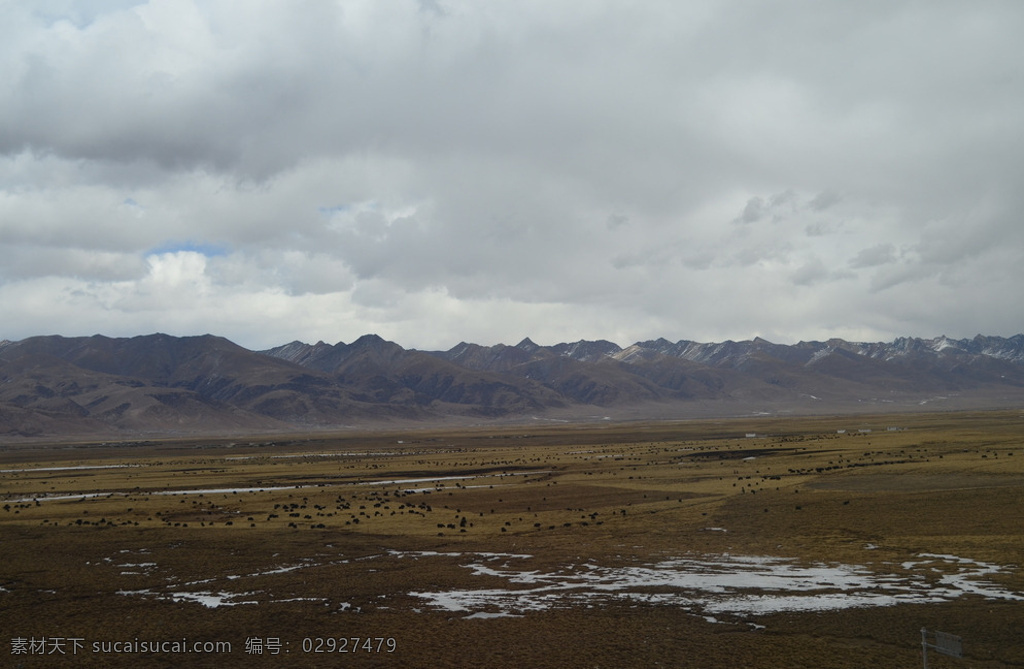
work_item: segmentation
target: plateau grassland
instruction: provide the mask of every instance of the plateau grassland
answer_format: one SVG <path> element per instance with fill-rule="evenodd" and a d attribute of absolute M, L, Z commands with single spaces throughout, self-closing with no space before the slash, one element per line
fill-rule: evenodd
<path fill-rule="evenodd" d="M 965 661 L 929 654 L 930 667 L 1024 667 L 1024 412 L 984 412 L 517 426 L 290 435 L 277 438 L 15 445 L 0 448 L 0 622 L 5 666 L 132 667 L 399 667 L 920 667 L 920 628 L 962 635 Z M 229 642 L 215 653 L 194 643 Z"/>

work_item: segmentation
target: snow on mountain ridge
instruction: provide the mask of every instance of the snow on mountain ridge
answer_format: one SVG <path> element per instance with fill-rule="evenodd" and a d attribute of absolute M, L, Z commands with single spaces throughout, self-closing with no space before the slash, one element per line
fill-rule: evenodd
<path fill-rule="evenodd" d="M 833 353 L 835 350 L 834 348 L 827 346 L 820 349 L 813 353 L 810 359 L 805 364 L 805 366 L 811 366 L 815 363 Z"/>
<path fill-rule="evenodd" d="M 758 352 L 775 358 L 793 352 L 798 356 L 807 355 L 806 365 L 813 364 L 839 349 L 869 358 L 890 361 L 911 356 L 953 356 L 964 355 L 979 356 L 1024 363 L 1024 334 L 1008 338 L 978 336 L 973 339 L 955 340 L 944 335 L 931 339 L 900 337 L 888 343 L 847 342 L 841 339 L 831 339 L 827 342 L 802 342 L 791 346 L 774 344 L 761 338 L 740 342 L 728 341 L 716 343 L 704 343 L 681 340 L 673 345 L 663 339 L 638 342 L 623 349 L 612 357 L 626 362 L 639 356 L 668 355 L 707 365 L 740 364 Z"/>

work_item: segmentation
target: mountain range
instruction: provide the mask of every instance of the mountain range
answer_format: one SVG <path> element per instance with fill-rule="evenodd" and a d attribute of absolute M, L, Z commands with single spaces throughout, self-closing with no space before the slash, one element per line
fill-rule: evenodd
<path fill-rule="evenodd" d="M 251 351 L 218 336 L 177 337 L 155 334 L 130 338 L 42 336 L 0 343 L 0 440 L 248 433 L 340 428 L 344 426 L 433 421 L 505 421 L 670 418 L 787 413 L 809 414 L 1019 406 L 1024 397 L 1024 335 L 962 339 L 899 338 L 889 343 L 853 343 L 838 339 L 781 346 L 759 338 L 740 342 L 704 343 L 658 339 L 621 347 L 609 341 L 581 341 L 542 347 L 527 338 L 515 345 L 484 346 L 463 342 L 446 351 L 409 350 L 372 334 L 348 344 L 291 343 L 264 351 Z"/>

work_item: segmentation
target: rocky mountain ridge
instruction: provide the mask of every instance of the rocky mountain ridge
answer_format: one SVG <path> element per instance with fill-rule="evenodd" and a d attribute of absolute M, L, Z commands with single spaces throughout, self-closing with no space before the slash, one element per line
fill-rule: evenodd
<path fill-rule="evenodd" d="M 349 344 L 293 342 L 264 351 L 252 351 L 216 336 L 180 337 L 158 334 L 128 338 L 47 336 L 0 342 L 0 439 L 139 434 L 186 434 L 324 429 L 392 421 L 580 419 L 595 415 L 629 418 L 655 418 L 785 412 L 815 413 L 921 407 L 1012 406 L 1024 400 L 1024 336 L 922 339 L 901 337 L 889 343 L 857 343 L 836 339 L 782 346 L 762 339 L 709 343 L 656 339 L 622 347 L 605 340 L 539 345 L 527 338 L 517 344 L 486 346 L 463 342 L 444 352 L 405 349 L 376 335 L 366 335 Z"/>

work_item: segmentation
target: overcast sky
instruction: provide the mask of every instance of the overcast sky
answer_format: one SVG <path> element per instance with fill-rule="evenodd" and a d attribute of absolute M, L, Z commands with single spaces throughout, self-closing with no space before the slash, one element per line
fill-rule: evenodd
<path fill-rule="evenodd" d="M 0 339 L 38 335 L 220 334 L 252 349 L 296 340 L 338 342 L 375 332 L 408 348 L 447 349 L 462 340 L 484 344 L 609 339 L 622 345 L 657 337 L 711 341 L 731 339 L 888 341 L 897 336 L 1013 335 L 1024 327 L 1024 2 L 869 2 L 447 0 L 325 1 L 0 1 Z"/>

